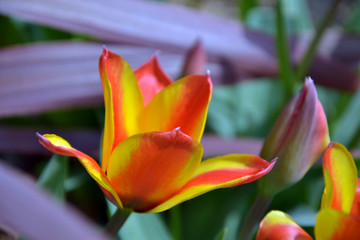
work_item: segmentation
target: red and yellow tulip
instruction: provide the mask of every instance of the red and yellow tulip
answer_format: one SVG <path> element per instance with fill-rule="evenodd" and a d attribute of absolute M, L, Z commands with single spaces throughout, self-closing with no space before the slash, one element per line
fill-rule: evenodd
<path fill-rule="evenodd" d="M 268 162 L 256 156 L 235 154 L 212 158 L 201 162 L 203 150 L 199 142 L 202 136 L 206 119 L 207 111 L 212 92 L 212 83 L 209 75 L 198 75 L 188 76 L 173 82 L 161 68 L 156 56 L 152 58 L 133 72 L 128 64 L 124 59 L 105 48 L 99 62 L 100 75 L 104 92 L 105 112 L 105 122 L 102 145 L 102 158 L 101 167 L 89 156 L 75 149 L 65 140 L 58 136 L 52 134 L 38 135 L 40 143 L 54 153 L 77 157 L 108 198 L 119 207 L 138 212 L 158 212 L 166 210 L 182 202 L 214 189 L 235 186 L 256 180 L 270 171 L 275 162 Z"/>
<path fill-rule="evenodd" d="M 325 182 L 325 187 L 321 203 L 321 208 L 317 216 L 314 231 L 316 240 L 338 240 L 342 239 L 351 240 L 360 239 L 360 213 L 359 209 L 360 203 L 360 180 L 357 176 L 357 170 L 353 159 L 351 155 L 344 146 L 338 143 L 331 143 L 326 150 L 323 157 L 323 170 Z M 260 224 L 260 228 L 256 240 L 287 239 L 312 239 L 301 227 L 297 225 L 291 217 L 279 211 L 272 211 L 265 216 Z M 284 238 L 276 238 L 281 235 Z"/>
<path fill-rule="evenodd" d="M 309 234 L 300 227 L 290 216 L 285 213 L 276 210 L 272 210 L 267 214 L 261 222 L 259 230 L 256 237 L 256 240 L 310 240 L 313 238 Z"/>

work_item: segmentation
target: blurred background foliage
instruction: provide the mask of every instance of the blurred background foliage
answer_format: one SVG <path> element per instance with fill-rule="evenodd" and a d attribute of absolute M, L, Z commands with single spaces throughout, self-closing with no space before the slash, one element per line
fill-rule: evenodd
<path fill-rule="evenodd" d="M 335 80 L 323 80 L 318 84 L 318 80 L 314 77 L 320 100 L 326 112 L 332 141 L 339 141 L 352 151 L 355 157 L 359 158 L 360 140 L 360 92 L 357 88 L 359 77 L 360 49 L 360 1 L 316 1 L 294 0 L 290 1 L 248 0 L 217 1 L 213 0 L 166 0 L 146 2 L 178 7 L 183 5 L 190 11 L 201 14 L 205 13 L 240 23 L 255 37 L 254 44 L 262 45 L 264 50 L 276 56 L 270 64 L 278 66 L 278 71 L 271 74 L 264 74 L 261 69 L 254 68 L 247 72 L 241 68 L 243 59 L 237 63 L 235 59 L 218 58 L 214 62 L 210 52 L 208 65 L 216 65 L 214 75 L 218 76 L 209 110 L 203 146 L 206 152 L 206 136 L 216 135 L 219 147 L 234 139 L 257 140 L 259 144 L 267 135 L 281 110 L 289 99 L 302 85 L 302 81 L 295 76 L 300 57 L 293 52 L 299 51 L 296 39 L 310 39 L 304 42 L 310 44 L 311 36 L 316 34 L 329 9 L 336 4 L 336 12 L 325 28 L 330 32 L 334 32 L 335 37 L 322 45 L 320 55 L 330 57 L 337 55 L 334 65 L 325 65 L 325 71 L 327 66 L 345 66 L 347 70 L 351 69 L 355 77 L 351 82 L 343 82 L 342 77 Z M 76 106 L 56 107 L 42 111 L 29 112 L 27 111 L 0 115 L 0 159 L 34 177 L 43 188 L 50 192 L 63 203 L 69 202 L 99 225 L 105 225 L 112 207 L 106 200 L 99 188 L 76 160 L 57 156 L 50 158 L 50 154 L 37 145 L 35 131 L 63 132 L 65 137 L 79 149 L 90 149 L 91 155 L 97 158 L 104 113 L 101 98 L 93 104 L 75 104 Z M 235 239 L 238 227 L 255 198 L 256 190 L 256 182 L 234 188 L 217 190 L 191 200 L 161 214 L 132 214 L 119 234 L 124 239 Z M 14 47 L 29 46 L 64 41 L 80 43 L 98 43 L 98 56 L 101 52 L 101 44 L 139 45 L 139 42 L 125 41 L 121 42 L 102 40 L 101 36 L 74 31 L 70 26 L 67 32 L 66 27 L 37 20 L 33 21 L 13 11 L 7 11 L 5 1 L 0 1 L 0 28 L 2 32 L 0 39 L 0 55 L 4 60 L 12 54 L 6 50 Z M 312 168 L 305 178 L 276 197 L 269 208 L 279 209 L 288 213 L 311 234 L 324 185 L 320 162 Z M 6 89 L 8 82 L 17 79 L 8 79 L 1 73 L 6 67 L 6 60 L 0 67 L 0 101 L 5 101 L 7 97 L 6 93 L 17 94 L 16 89 Z M 178 76 L 186 51 L 179 52 L 175 49 L 174 53 L 179 60 L 172 66 L 165 69 L 177 69 L 170 73 L 174 78 Z M 153 46 L 150 40 L 143 36 L 143 46 L 155 48 L 159 45 Z M 233 152 L 246 152 L 247 145 L 233 147 Z M 310 70 L 317 74 L 316 59 Z M 245 54 L 245 58 L 254 64 L 253 56 Z M 208 53 L 207 40 L 200 37 Z M 164 47 L 161 52 L 166 55 L 169 49 Z M 21 80 L 15 85 L 23 88 Z M 53 77 L 50 73 L 47 80 L 51 82 Z M 178 23 L 174 21 L 170 23 L 176 28 Z M 139 57 L 144 60 L 151 55 Z M 242 46 L 231 46 L 235 49 Z M 23 57 L 28 58 L 25 51 Z M 340 49 L 335 53 L 336 46 Z"/>

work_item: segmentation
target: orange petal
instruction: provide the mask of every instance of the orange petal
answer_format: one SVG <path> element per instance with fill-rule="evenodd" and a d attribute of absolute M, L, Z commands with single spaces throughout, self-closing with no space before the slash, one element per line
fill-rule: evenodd
<path fill-rule="evenodd" d="M 158 212 L 166 210 L 182 202 L 200 195 L 215 189 L 231 187 L 251 182 L 256 180 L 270 171 L 275 163 L 275 160 L 270 163 L 254 155 L 242 154 L 230 154 L 232 155 L 221 156 L 203 161 L 190 181 L 178 192 L 168 200 L 155 208 L 150 210 L 152 212 Z"/>
<path fill-rule="evenodd" d="M 351 215 L 360 217 L 360 178 L 358 178 L 358 181 L 356 191 L 355 197 L 353 202 L 351 211 Z"/>
<path fill-rule="evenodd" d="M 360 218 L 358 217 L 352 216 L 333 209 L 325 209 L 320 211 L 317 217 L 314 231 L 315 233 L 315 238 L 318 240 L 360 240 Z"/>
<path fill-rule="evenodd" d="M 102 168 L 105 172 L 112 151 L 116 146 L 120 142 L 126 138 L 138 132 L 137 121 L 138 117 L 144 106 L 142 96 L 135 75 L 126 61 L 120 56 L 109 51 L 105 47 L 99 61 L 99 69 L 104 93 L 105 111 L 105 120 L 102 149 Z"/>
<path fill-rule="evenodd" d="M 66 156 L 69 156 L 78 158 L 82 165 L 83 165 L 90 175 L 99 185 L 111 202 L 112 201 L 116 206 L 122 207 L 122 203 L 115 192 L 108 179 L 95 160 L 89 156 L 75 149 L 65 140 L 57 135 L 51 134 L 39 135 L 41 134 L 37 133 L 37 137 L 39 138 L 39 142 L 46 148 L 54 153 Z"/>
<path fill-rule="evenodd" d="M 212 83 L 209 75 L 192 75 L 184 78 L 170 85 L 154 97 L 140 117 L 141 125 L 141 132 L 159 131 L 162 132 L 170 131 L 175 128 L 180 127 L 183 133 L 190 136 L 196 141 L 200 141 L 204 129 L 207 113 L 208 106 L 212 92 Z"/>
<path fill-rule="evenodd" d="M 280 211 L 273 210 L 268 213 L 263 219 L 260 224 L 259 230 L 256 237 L 256 240 L 310 240 L 313 238 L 309 234 L 302 229 L 290 216 Z"/>
<path fill-rule="evenodd" d="M 144 133 L 132 136 L 119 144 L 114 150 L 109 162 L 107 174 L 109 179 L 123 203 L 124 207 L 140 212 L 145 212 L 161 203 L 177 192 L 192 176 L 200 163 L 203 150 L 201 145 L 183 133 L 178 128 L 172 131 L 163 133 L 157 132 Z"/>
<path fill-rule="evenodd" d="M 358 178 L 357 177 L 357 171 L 356 166 L 353 159 L 351 155 L 344 146 L 338 143 L 331 143 L 324 152 L 323 161 L 323 169 L 325 184 L 324 192 L 322 198 L 321 209 L 330 208 L 338 210 L 347 214 L 349 214 L 354 200 Z"/>
<path fill-rule="evenodd" d="M 154 54 L 149 60 L 139 67 L 134 71 L 144 100 L 144 104 L 147 105 L 156 94 L 162 90 L 167 86 L 173 82 L 171 78 L 164 72 L 158 60 L 157 54 Z"/>

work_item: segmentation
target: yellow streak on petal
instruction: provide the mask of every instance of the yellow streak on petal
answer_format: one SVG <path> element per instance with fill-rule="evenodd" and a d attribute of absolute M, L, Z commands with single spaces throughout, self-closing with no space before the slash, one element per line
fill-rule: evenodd
<path fill-rule="evenodd" d="M 269 172 L 275 163 L 275 160 L 269 163 L 262 159 L 253 155 L 243 154 L 230 154 L 232 155 L 221 156 L 203 161 L 199 166 L 192 179 L 176 194 L 158 206 L 150 210 L 149 212 L 159 212 L 164 211 L 180 203 L 193 198 L 210 191 L 221 188 L 231 187 L 251 182 L 256 180 Z"/>
<path fill-rule="evenodd" d="M 287 214 L 281 211 L 276 210 L 272 210 L 274 211 L 271 211 L 265 216 L 263 220 L 264 224 L 268 225 L 283 224 L 293 225 L 298 226 L 298 224 Z"/>
<path fill-rule="evenodd" d="M 347 240 L 356 240 L 360 239 L 360 218 L 345 214 L 339 211 L 332 209 L 324 209 L 319 212 L 317 217 L 314 231 L 316 240 L 338 240 L 342 239 Z"/>
<path fill-rule="evenodd" d="M 69 142 L 62 138 L 54 134 L 47 134 L 43 135 L 37 134 L 39 138 L 40 143 L 46 148 L 54 153 L 78 158 L 80 162 L 85 168 L 90 175 L 98 184 L 109 192 L 117 203 L 119 207 L 122 207 L 122 204 L 118 196 L 111 185 L 108 179 L 95 160 L 89 156 L 72 147 Z"/>
<path fill-rule="evenodd" d="M 357 171 L 356 166 L 353 159 L 351 155 L 344 146 L 338 143 L 331 143 L 324 153 L 323 164 L 323 168 L 325 184 L 324 192 L 322 198 L 321 209 L 332 208 L 343 212 L 347 214 L 350 213 L 354 199 L 356 191 L 357 183 Z"/>

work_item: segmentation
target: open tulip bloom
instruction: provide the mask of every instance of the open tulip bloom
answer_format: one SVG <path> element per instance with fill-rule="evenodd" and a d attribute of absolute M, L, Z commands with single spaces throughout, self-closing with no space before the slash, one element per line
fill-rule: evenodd
<path fill-rule="evenodd" d="M 323 160 L 323 170 L 325 182 L 325 187 L 321 203 L 321 208 L 317 216 L 315 227 L 315 238 L 318 240 L 341 240 L 339 239 L 353 240 L 360 239 L 360 180 L 357 176 L 357 168 L 351 155 L 344 146 L 338 143 L 331 143 L 324 153 Z M 260 224 L 260 228 L 256 240 L 270 240 L 275 239 L 280 240 L 303 239 L 305 240 L 312 239 L 291 217 L 280 211 L 270 211 L 264 218 Z"/>
<path fill-rule="evenodd" d="M 158 212 L 166 210 L 182 202 L 214 189 L 236 186 L 256 180 L 270 171 L 275 162 L 268 162 L 254 155 L 240 154 L 234 154 L 212 158 L 205 161 L 201 161 L 203 150 L 200 140 L 203 133 L 208 107 L 212 92 L 212 83 L 209 75 L 198 75 L 188 76 L 174 82 L 163 72 L 155 55 L 133 72 L 126 61 L 121 57 L 104 48 L 99 64 L 100 74 L 104 93 L 105 111 L 105 122 L 102 143 L 102 159 L 100 168 L 97 162 L 87 155 L 75 149 L 65 140 L 58 136 L 52 134 L 38 135 L 40 143 L 49 150 L 58 154 L 77 157 L 91 176 L 98 184 L 109 200 L 119 207 L 138 212 Z"/>

